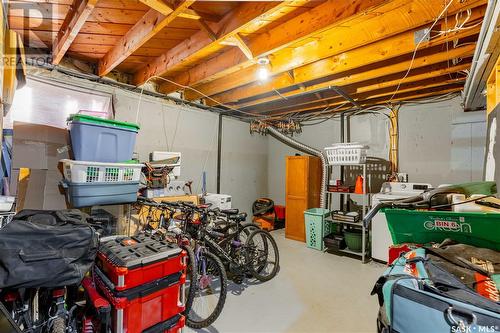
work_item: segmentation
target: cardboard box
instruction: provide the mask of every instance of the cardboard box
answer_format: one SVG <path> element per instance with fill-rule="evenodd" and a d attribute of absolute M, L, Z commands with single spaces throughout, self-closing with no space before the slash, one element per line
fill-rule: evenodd
<path fill-rule="evenodd" d="M 44 125 L 32 124 L 20 122 L 14 122 L 13 139 L 13 150 L 11 189 L 11 193 L 16 193 L 18 198 L 18 210 L 23 209 L 67 209 L 68 207 L 64 192 L 58 183 L 64 178 L 59 168 L 59 159 L 69 158 L 69 135 L 67 129 L 63 129 Z M 23 188 L 18 188 L 19 170 L 25 168 L 29 169 L 29 176 L 23 177 L 23 181 L 19 185 Z"/>
<path fill-rule="evenodd" d="M 12 169 L 26 168 L 42 170 L 57 170 L 60 159 L 66 159 L 70 158 L 69 151 L 70 140 L 68 131 L 65 129 L 43 125 L 25 123 L 21 122 L 14 122 L 13 131 L 13 152 Z"/>
<path fill-rule="evenodd" d="M 27 186 L 24 198 L 22 201 L 22 207 L 18 207 L 21 209 L 41 209 L 54 210 L 67 209 L 68 207 L 64 191 L 60 188 L 59 183 L 62 176 L 58 170 L 43 170 L 31 169 L 29 177 L 27 181 Z"/>

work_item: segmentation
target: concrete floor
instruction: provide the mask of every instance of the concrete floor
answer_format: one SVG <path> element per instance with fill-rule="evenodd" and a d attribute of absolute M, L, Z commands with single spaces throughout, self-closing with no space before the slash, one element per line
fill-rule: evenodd
<path fill-rule="evenodd" d="M 285 239 L 283 229 L 273 232 L 280 251 L 280 271 L 274 279 L 268 282 L 258 284 L 254 281 L 248 280 L 241 285 L 236 285 L 231 282 L 225 306 L 220 316 L 213 325 L 197 332 L 215 333 L 242 332 L 376 332 L 375 324 L 378 307 L 376 296 L 370 296 L 370 292 L 376 280 L 385 269 L 384 265 L 375 263 L 361 264 L 360 260 L 321 252 L 306 248 L 304 243 Z M 187 327 L 183 332 L 195 332 Z"/>

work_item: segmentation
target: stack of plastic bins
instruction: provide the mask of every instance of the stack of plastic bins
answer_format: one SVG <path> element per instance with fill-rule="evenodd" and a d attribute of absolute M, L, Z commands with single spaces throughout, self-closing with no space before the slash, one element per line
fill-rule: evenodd
<path fill-rule="evenodd" d="M 186 265 L 185 260 L 185 253 L 175 244 L 153 239 L 147 235 L 143 234 L 135 237 L 117 236 L 106 237 L 102 239 L 97 257 L 94 277 L 97 287 L 105 296 L 112 305 L 112 320 L 113 332 L 118 333 L 163 332 L 174 333 L 179 332 L 184 325 L 185 319 L 181 313 L 185 310 L 184 289 Z"/>
<path fill-rule="evenodd" d="M 135 124 L 105 119 L 81 114 L 71 115 L 67 122 L 70 133 L 72 150 L 75 160 L 63 160 L 65 179 L 62 186 L 66 188 L 68 200 L 74 208 L 98 205 L 130 203 L 136 201 L 142 164 L 126 164 L 131 160 L 139 127 Z"/>

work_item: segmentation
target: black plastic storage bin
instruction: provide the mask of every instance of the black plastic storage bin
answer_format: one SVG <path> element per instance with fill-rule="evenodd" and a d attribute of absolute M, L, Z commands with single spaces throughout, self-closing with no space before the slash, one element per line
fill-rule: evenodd
<path fill-rule="evenodd" d="M 335 233 L 331 233 L 326 236 L 323 239 L 325 246 L 326 247 L 330 250 L 342 250 L 346 248 L 346 245 L 344 237 L 342 234 Z"/>

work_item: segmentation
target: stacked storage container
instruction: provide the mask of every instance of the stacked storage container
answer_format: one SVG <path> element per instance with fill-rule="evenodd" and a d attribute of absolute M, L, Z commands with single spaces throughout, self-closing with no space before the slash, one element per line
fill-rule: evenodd
<path fill-rule="evenodd" d="M 120 333 L 160 332 L 177 333 L 184 326 L 185 318 L 181 315 L 185 308 L 184 292 L 185 274 L 186 268 L 185 253 L 175 244 L 154 239 L 147 235 L 143 234 L 134 237 L 114 236 L 102 238 L 94 272 L 94 279 L 98 288 L 105 296 L 112 305 L 112 320 L 113 332 Z"/>
<path fill-rule="evenodd" d="M 74 207 L 81 207 L 99 205 L 128 203 L 136 201 L 142 165 L 128 162 L 132 157 L 139 125 L 85 115 L 77 114 L 70 117 L 68 122 L 71 140 L 72 149 L 75 160 L 62 160 L 65 180 L 62 185 L 66 188 L 69 200 Z"/>

